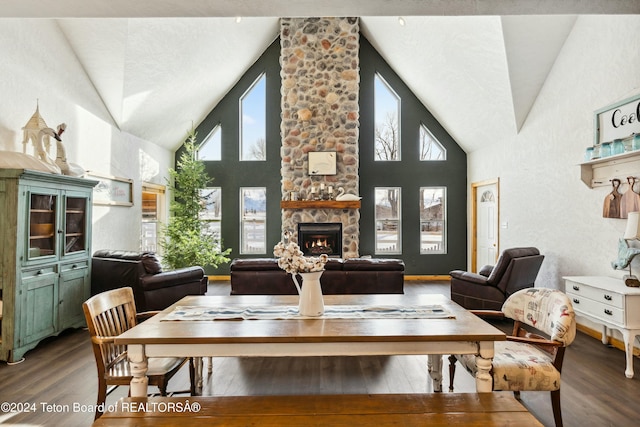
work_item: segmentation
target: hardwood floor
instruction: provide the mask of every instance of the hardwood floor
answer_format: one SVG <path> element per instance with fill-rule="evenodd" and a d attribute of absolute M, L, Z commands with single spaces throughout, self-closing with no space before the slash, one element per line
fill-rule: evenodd
<path fill-rule="evenodd" d="M 416 393 L 433 391 L 426 370 L 426 356 L 398 356 L 376 357 L 356 357 L 266 358 L 260 359 L 238 358 L 215 358 L 212 376 L 205 376 L 203 395 L 349 394 L 358 393 Z M 97 388 L 96 369 L 87 331 L 83 330 L 70 330 L 55 338 L 48 339 L 27 354 L 24 363 L 11 366 L 0 362 L 0 402 L 29 403 L 33 412 L 13 413 L 0 412 L 0 424 L 39 426 L 90 426 L 92 421 Z M 625 357 L 622 351 L 602 345 L 600 341 L 579 332 L 575 341 L 567 350 L 563 371 L 562 396 L 563 419 L 566 427 L 637 426 L 640 418 L 636 401 L 640 393 L 640 363 L 634 359 L 636 378 L 628 379 L 624 376 Z M 553 426 L 549 392 L 522 392 L 522 403 L 546 426 Z M 406 282 L 405 289 L 406 294 L 429 293 L 449 294 L 448 283 L 439 282 Z M 475 382 L 464 369 L 457 369 L 455 392 L 475 392 Z M 188 387 L 188 374 L 185 370 L 170 382 L 169 390 L 180 390 Z M 229 282 L 216 282 L 210 285 L 208 294 L 229 294 Z M 108 397 L 107 403 L 111 404 L 128 393 L 127 387 L 121 387 Z M 448 362 L 444 359 L 444 384 L 448 385 Z M 510 324 L 503 322 L 496 325 L 508 330 Z"/>

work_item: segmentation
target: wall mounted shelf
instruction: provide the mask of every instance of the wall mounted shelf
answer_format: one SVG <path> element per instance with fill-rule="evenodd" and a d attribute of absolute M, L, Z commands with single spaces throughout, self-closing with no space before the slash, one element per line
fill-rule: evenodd
<path fill-rule="evenodd" d="M 639 150 L 593 160 L 586 162 L 580 164 L 581 170 L 581 179 L 588 187 L 593 188 L 603 186 L 611 186 L 611 180 L 615 178 L 620 179 L 624 184 L 628 176 L 640 177 L 640 150 Z"/>
<path fill-rule="evenodd" d="M 284 209 L 359 209 L 361 206 L 361 201 L 346 201 L 324 200 L 319 200 L 317 201 L 281 201 L 281 208 Z"/>

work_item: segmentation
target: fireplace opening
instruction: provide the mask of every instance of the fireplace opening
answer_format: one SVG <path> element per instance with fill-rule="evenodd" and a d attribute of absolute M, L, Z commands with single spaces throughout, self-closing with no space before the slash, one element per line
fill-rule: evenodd
<path fill-rule="evenodd" d="M 325 254 L 329 256 L 338 258 L 342 256 L 342 223 L 298 223 L 298 244 L 305 256 L 317 256 L 321 254 Z"/>

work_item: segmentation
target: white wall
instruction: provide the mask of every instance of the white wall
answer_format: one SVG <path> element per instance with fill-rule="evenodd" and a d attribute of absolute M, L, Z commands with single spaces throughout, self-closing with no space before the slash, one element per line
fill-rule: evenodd
<path fill-rule="evenodd" d="M 610 187 L 588 188 L 580 179 L 579 163 L 583 161 L 584 149 L 594 141 L 593 116 L 595 110 L 640 93 L 640 16 L 579 17 L 520 133 L 468 155 L 470 183 L 500 177 L 500 223 L 508 222 L 508 228 L 500 228 L 500 247 L 537 246 L 546 257 L 536 285 L 564 289 L 563 275 L 598 275 L 621 277 L 624 272 L 615 270 L 609 265 L 617 256 L 617 243 L 624 230 L 625 220 L 602 218 L 603 199 L 611 191 Z M 634 273 L 640 274 L 640 264 L 633 262 Z"/>
<path fill-rule="evenodd" d="M 65 145 L 68 161 L 81 165 L 84 169 L 103 174 L 133 179 L 133 191 L 134 205 L 130 207 L 111 207 L 94 205 L 93 251 L 101 248 L 138 250 L 140 241 L 141 197 L 141 185 L 143 181 L 164 185 L 166 181 L 167 170 L 173 163 L 173 153 L 150 142 L 141 139 L 118 129 L 95 89 L 79 63 L 57 24 L 52 20 L 8 20 L 0 20 L 0 55 L 2 62 L 0 69 L 0 150 L 22 152 L 22 128 L 33 114 L 38 101 L 40 113 L 49 127 L 54 128 L 63 121 L 68 125 L 62 139 Z M 33 154 L 33 147 L 27 147 L 27 153 Z M 52 154 L 55 159 L 55 148 Z"/>

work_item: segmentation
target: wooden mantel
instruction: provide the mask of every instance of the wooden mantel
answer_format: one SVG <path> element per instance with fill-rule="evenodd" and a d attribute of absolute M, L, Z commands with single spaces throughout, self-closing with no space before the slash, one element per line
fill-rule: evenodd
<path fill-rule="evenodd" d="M 281 209 L 359 209 L 361 206 L 361 200 L 351 201 L 322 200 L 313 201 L 309 200 L 305 201 L 282 201 L 281 202 Z"/>

